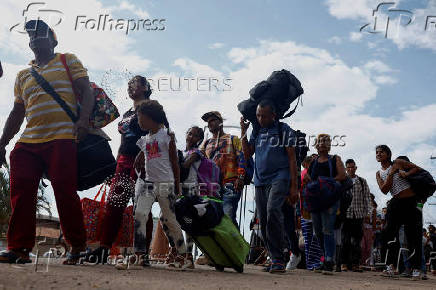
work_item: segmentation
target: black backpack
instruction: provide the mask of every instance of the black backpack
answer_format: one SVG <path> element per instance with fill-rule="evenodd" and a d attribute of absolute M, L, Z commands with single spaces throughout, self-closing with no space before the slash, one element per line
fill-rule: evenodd
<path fill-rule="evenodd" d="M 214 199 L 195 195 L 191 196 L 183 197 L 177 200 L 175 204 L 175 210 L 176 218 L 182 229 L 189 234 L 194 236 L 207 233 L 209 229 L 213 228 L 220 223 L 224 214 L 222 204 L 222 202 Z M 206 211 L 203 215 L 199 215 L 199 210 L 195 207 L 204 207 Z"/>
<path fill-rule="evenodd" d="M 294 75 L 287 70 L 282 69 L 281 71 L 274 71 L 266 81 L 262 81 L 250 90 L 250 98 L 238 104 L 238 109 L 244 117 L 244 118 L 248 120 L 253 124 L 257 124 L 256 111 L 257 106 L 262 99 L 270 99 L 276 105 L 278 119 L 283 119 L 292 115 L 295 111 L 298 105 L 300 98 L 299 98 L 304 92 L 300 82 Z M 290 108 L 291 103 L 298 98 L 298 101 L 294 109 L 286 113 Z"/>
<path fill-rule="evenodd" d="M 420 170 L 420 171 L 406 178 L 411 183 L 411 187 L 417 198 L 420 202 L 424 203 L 426 202 L 428 198 L 432 196 L 436 190 L 436 186 L 435 181 L 431 174 L 427 171 L 423 169 Z"/>
<path fill-rule="evenodd" d="M 304 160 L 307 156 L 307 152 L 309 151 L 309 148 L 306 141 L 306 134 L 300 131 L 301 130 L 296 130 L 298 131 L 295 131 L 295 141 L 292 145 L 295 147 L 295 151 L 297 166 L 297 168 L 301 168 L 301 165 Z M 279 122 L 279 145 L 281 146 L 284 144 L 283 135 L 282 129 L 283 123 Z"/>

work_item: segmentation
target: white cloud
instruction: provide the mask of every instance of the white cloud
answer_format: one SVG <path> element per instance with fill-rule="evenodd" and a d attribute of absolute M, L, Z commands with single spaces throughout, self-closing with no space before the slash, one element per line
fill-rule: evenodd
<path fill-rule="evenodd" d="M 339 19 L 352 19 L 356 20 L 367 19 L 372 19 L 372 13 L 373 11 L 381 1 L 377 0 L 328 0 L 325 2 L 328 7 L 330 14 L 334 16 Z"/>
<path fill-rule="evenodd" d="M 382 62 L 379 60 L 373 60 L 366 63 L 363 68 L 364 68 L 374 81 L 376 83 L 382 85 L 391 85 L 397 83 L 397 79 L 395 79 L 392 75 L 397 72 L 391 68 L 386 64 Z"/>
<path fill-rule="evenodd" d="M 224 43 L 218 42 L 211 44 L 207 47 L 210 49 L 218 49 L 224 47 Z"/>
<path fill-rule="evenodd" d="M 328 41 L 329 43 L 338 44 L 338 45 L 342 43 L 342 39 L 341 38 L 337 36 L 334 36 L 328 39 Z"/>
<path fill-rule="evenodd" d="M 350 41 L 355 42 L 360 42 L 363 36 L 362 33 L 358 32 L 350 32 L 350 36 L 349 37 Z"/>
<path fill-rule="evenodd" d="M 107 14 L 111 17 L 115 18 L 111 13 L 116 12 L 115 8 L 106 7 L 96 0 L 92 0 L 88 1 L 82 0 L 74 2 L 62 2 L 51 0 L 47 0 L 45 8 L 58 10 L 63 12 L 63 18 L 61 23 L 54 27 L 59 43 L 55 51 L 64 52 L 70 52 L 75 53 L 88 68 L 92 70 L 106 70 L 109 64 L 113 68 L 127 68 L 132 71 L 142 71 L 149 67 L 150 61 L 142 57 L 134 49 L 135 40 L 131 35 L 133 34 L 150 33 L 151 31 L 142 30 L 130 32 L 130 36 L 126 35 L 126 31 L 99 31 L 86 29 L 79 23 L 76 31 L 75 28 L 77 16 L 85 15 L 87 19 L 98 19 L 99 15 L 103 15 Z M 0 48 L 5 49 L 17 55 L 27 63 L 33 56 L 28 46 L 28 38 L 26 34 L 21 34 L 15 31 L 11 32 L 8 31 L 9 27 L 17 23 L 23 23 L 24 19 L 21 15 L 23 10 L 28 4 L 24 2 L 19 3 L 11 0 L 1 1 L 0 8 L 3 11 L 8 11 L 11 13 L 4 13 L 3 17 L 3 21 L 7 25 L 2 27 L 2 36 L 0 39 Z M 133 9 L 131 5 L 127 2 L 122 2 L 118 8 L 126 10 Z M 49 15 L 38 14 L 43 20 L 49 21 Z M 146 13 L 134 8 L 134 10 L 141 14 Z"/>
<path fill-rule="evenodd" d="M 130 12 L 139 17 L 146 19 L 149 17 L 150 17 L 148 12 L 142 9 L 127 1 L 121 1 L 121 3 L 117 6 L 111 7 L 111 10 L 114 11 L 121 10 Z"/>

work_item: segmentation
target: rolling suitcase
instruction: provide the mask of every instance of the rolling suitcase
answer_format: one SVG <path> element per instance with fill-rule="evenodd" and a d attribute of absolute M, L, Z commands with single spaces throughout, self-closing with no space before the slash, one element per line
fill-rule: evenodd
<path fill-rule="evenodd" d="M 220 223 L 203 234 L 197 235 L 193 235 L 192 237 L 195 243 L 214 265 L 217 271 L 222 271 L 226 268 L 232 268 L 242 274 L 245 260 L 249 252 L 250 247 L 228 216 L 224 215 Z"/>

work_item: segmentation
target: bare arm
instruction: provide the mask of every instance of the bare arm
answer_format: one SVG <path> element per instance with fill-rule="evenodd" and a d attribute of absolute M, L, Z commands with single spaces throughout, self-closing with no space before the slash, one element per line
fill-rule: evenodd
<path fill-rule="evenodd" d="M 0 166 L 7 161 L 5 157 L 6 153 L 5 148 L 9 143 L 12 138 L 18 133 L 22 124 L 24 120 L 25 114 L 25 109 L 24 104 L 15 102 L 12 110 L 9 115 L 4 128 L 3 133 L 0 139 Z"/>
<path fill-rule="evenodd" d="M 170 134 L 171 138 L 171 139 L 169 143 L 169 157 L 175 181 L 175 187 L 176 195 L 180 195 L 180 170 L 178 162 L 177 148 L 176 147 L 174 134 Z"/>
<path fill-rule="evenodd" d="M 376 174 L 376 176 L 377 182 L 379 187 L 382 192 L 382 193 L 386 194 L 391 190 L 393 183 L 393 174 L 389 173 L 385 181 L 383 181 L 378 171 Z M 392 170 L 391 171 L 392 173 Z"/>
<path fill-rule="evenodd" d="M 342 181 L 346 179 L 346 173 L 344 165 L 340 157 L 336 155 L 336 162 L 337 174 L 335 178 L 336 181 Z"/>
<path fill-rule="evenodd" d="M 78 94 L 82 97 L 81 102 L 81 109 L 80 116 L 79 120 L 75 123 L 75 132 L 77 136 L 78 140 L 83 140 L 87 133 L 89 126 L 89 120 L 90 116 L 95 104 L 95 99 L 93 90 L 90 85 L 89 78 L 87 77 L 83 77 L 73 81 L 73 86 L 77 91 Z"/>
<path fill-rule="evenodd" d="M 247 136 L 247 130 L 250 124 L 249 122 L 245 122 L 244 118 L 242 116 L 240 120 L 241 132 L 241 139 L 242 149 L 244 156 L 245 160 L 246 160 L 250 159 L 253 155 L 255 151 L 255 149 L 253 145 L 249 144 Z"/>
<path fill-rule="evenodd" d="M 421 169 L 421 168 L 413 163 L 409 162 L 405 160 L 400 159 L 396 159 L 394 162 L 399 168 L 400 169 L 404 171 L 402 172 L 400 172 L 401 177 L 406 178 L 414 174 L 418 173 Z M 407 173 L 406 171 L 407 169 Z"/>
<path fill-rule="evenodd" d="M 298 185 L 297 177 L 298 179 L 297 172 L 297 165 L 296 161 L 295 148 L 293 147 L 286 147 L 286 151 L 288 158 L 289 165 L 290 171 L 291 184 L 290 191 L 290 202 L 294 205 L 298 198 L 297 191 L 297 183 Z"/>

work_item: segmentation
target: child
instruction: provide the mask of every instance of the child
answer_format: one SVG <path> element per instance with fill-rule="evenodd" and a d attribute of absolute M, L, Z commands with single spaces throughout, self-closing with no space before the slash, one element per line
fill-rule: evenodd
<path fill-rule="evenodd" d="M 175 216 L 174 207 L 175 200 L 180 193 L 180 171 L 179 167 L 174 133 L 170 132 L 167 118 L 162 106 L 156 100 L 145 100 L 138 108 L 138 123 L 142 130 L 148 130 L 150 133 L 138 140 L 137 144 L 141 150 L 141 156 L 144 160 L 146 172 L 146 183 L 143 182 L 143 186 L 136 186 L 135 225 L 134 230 L 135 236 L 134 247 L 137 254 L 146 252 L 145 246 L 146 230 L 146 225 L 153 203 L 158 200 L 161 210 L 161 215 L 160 219 L 165 233 L 172 247 L 176 248 L 178 255 L 173 263 L 169 267 L 184 268 L 190 267 L 191 261 L 187 259 L 186 248 L 182 232 Z"/>
<path fill-rule="evenodd" d="M 185 196 L 189 196 L 199 194 L 199 190 L 197 172 L 201 162 L 201 153 L 198 148 L 204 138 L 204 131 L 197 126 L 193 126 L 187 131 L 186 136 L 186 148 L 183 153 L 184 161 L 181 170 L 188 170 L 187 178 L 183 181 L 182 186 L 182 194 Z M 190 268 L 194 268 L 193 258 L 192 254 L 193 246 L 193 241 L 191 237 L 185 232 L 186 236 L 187 258 L 190 262 Z"/>
<path fill-rule="evenodd" d="M 183 195 L 187 196 L 190 195 L 199 193 L 197 172 L 201 162 L 201 153 L 198 148 L 204 138 L 204 131 L 197 126 L 193 126 L 187 131 L 186 136 L 186 148 L 183 154 L 184 158 L 184 162 L 182 165 L 182 170 L 189 170 L 188 176 L 183 182 L 182 189 Z"/>

